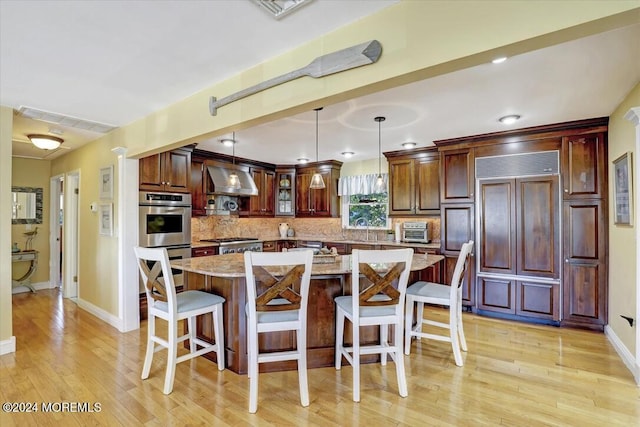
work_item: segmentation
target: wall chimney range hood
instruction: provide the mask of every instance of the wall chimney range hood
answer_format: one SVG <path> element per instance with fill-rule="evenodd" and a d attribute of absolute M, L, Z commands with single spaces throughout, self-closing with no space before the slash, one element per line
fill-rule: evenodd
<path fill-rule="evenodd" d="M 258 189 L 252 177 L 247 171 L 240 169 L 232 169 L 225 167 L 214 165 L 208 165 L 207 168 L 208 172 L 213 184 L 213 191 L 208 192 L 208 194 L 214 194 L 236 196 L 258 196 Z M 228 186 L 228 177 L 233 171 L 238 175 L 240 182 L 240 188 L 235 188 Z"/>

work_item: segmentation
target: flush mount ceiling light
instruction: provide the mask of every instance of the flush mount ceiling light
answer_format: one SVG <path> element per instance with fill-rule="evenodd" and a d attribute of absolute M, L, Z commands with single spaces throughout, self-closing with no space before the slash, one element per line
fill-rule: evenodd
<path fill-rule="evenodd" d="M 221 138 L 220 143 L 227 147 L 231 147 L 233 146 L 235 142 L 234 139 L 226 138 L 222 139 Z"/>
<path fill-rule="evenodd" d="M 321 174 L 317 170 L 317 164 L 316 166 L 316 170 L 311 179 L 310 189 L 325 189 L 325 184 Z M 319 144 L 318 139 L 319 141 L 318 135 L 319 123 L 318 114 L 322 107 L 315 109 L 316 115 L 316 164 L 319 160 L 318 149 Z"/>
<path fill-rule="evenodd" d="M 406 142 L 402 144 L 402 147 L 405 149 L 411 149 L 416 147 L 418 145 L 414 142 Z"/>
<path fill-rule="evenodd" d="M 341 153 L 344 157 L 348 158 L 352 157 L 355 153 L 351 151 L 346 151 Z"/>
<path fill-rule="evenodd" d="M 240 189 L 241 187 L 240 181 L 239 177 L 233 169 L 231 173 L 227 179 L 227 186 L 236 189 Z M 232 147 L 232 164 L 235 170 L 235 144 L 238 142 L 235 140 L 235 132 L 233 132 L 231 140 L 227 139 L 220 140 L 222 143 L 226 145 L 230 144 Z"/>
<path fill-rule="evenodd" d="M 32 134 L 27 136 L 32 143 L 38 148 L 46 150 L 50 150 L 57 149 L 64 141 L 63 139 L 55 136 L 39 134 Z"/>
<path fill-rule="evenodd" d="M 279 19 L 285 16 L 298 9 L 302 6 L 311 2 L 313 0 L 252 0 L 252 2 L 260 6 L 263 10 L 267 11 L 270 15 L 276 19 Z"/>
<path fill-rule="evenodd" d="M 522 117 L 519 115 L 508 115 L 500 118 L 499 117 L 499 122 L 500 122 L 506 125 L 509 125 L 514 123 Z"/>
<path fill-rule="evenodd" d="M 505 62 L 507 59 L 507 57 L 499 57 L 492 60 L 493 65 L 494 64 L 499 64 Z"/>
<path fill-rule="evenodd" d="M 300 163 L 305 164 L 309 162 L 309 159 L 307 158 L 299 158 L 296 160 Z"/>
<path fill-rule="evenodd" d="M 373 119 L 378 123 L 378 147 L 379 145 L 378 155 L 379 171 L 375 186 L 377 192 L 380 193 L 384 191 L 385 184 L 381 172 L 381 122 L 386 120 L 386 118 L 382 116 L 378 116 Z"/>

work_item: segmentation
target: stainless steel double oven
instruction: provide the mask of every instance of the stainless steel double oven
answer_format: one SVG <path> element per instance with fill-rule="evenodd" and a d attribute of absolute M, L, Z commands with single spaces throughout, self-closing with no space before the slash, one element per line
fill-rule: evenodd
<path fill-rule="evenodd" d="M 191 214 L 192 206 L 190 194 L 174 193 L 140 192 L 139 197 L 139 245 L 145 247 L 166 247 L 170 260 L 191 257 Z M 184 282 L 183 272 L 179 270 L 173 270 L 175 284 L 180 287 Z"/>

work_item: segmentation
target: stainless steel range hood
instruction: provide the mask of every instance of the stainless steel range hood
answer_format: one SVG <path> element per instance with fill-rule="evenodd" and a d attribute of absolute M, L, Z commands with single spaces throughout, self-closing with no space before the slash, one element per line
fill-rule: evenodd
<path fill-rule="evenodd" d="M 216 194 L 238 196 L 258 196 L 258 189 L 252 177 L 247 171 L 240 169 L 232 169 L 220 166 L 207 165 L 207 169 L 213 183 L 213 191 L 209 194 Z M 241 188 L 237 189 L 227 185 L 229 175 L 234 172 L 238 175 L 241 186 Z"/>

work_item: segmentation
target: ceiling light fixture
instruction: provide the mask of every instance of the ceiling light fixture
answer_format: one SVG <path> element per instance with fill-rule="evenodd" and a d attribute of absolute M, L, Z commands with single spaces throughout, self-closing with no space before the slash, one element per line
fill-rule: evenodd
<path fill-rule="evenodd" d="M 309 162 L 309 159 L 307 158 L 299 158 L 296 160 L 300 163 L 305 164 Z"/>
<path fill-rule="evenodd" d="M 492 60 L 493 65 L 494 64 L 499 64 L 505 62 L 507 59 L 507 57 L 499 57 Z"/>
<path fill-rule="evenodd" d="M 500 118 L 499 117 L 499 122 L 500 122 L 506 125 L 509 125 L 514 123 L 522 117 L 519 115 L 508 115 Z"/>
<path fill-rule="evenodd" d="M 50 150 L 57 149 L 64 141 L 63 139 L 55 136 L 40 134 L 32 134 L 27 136 L 32 143 L 38 148 L 46 150 Z"/>
<path fill-rule="evenodd" d="M 227 138 L 223 138 L 225 139 L 221 139 L 220 142 L 227 147 L 231 147 L 233 146 L 235 141 L 233 139 Z"/>
<path fill-rule="evenodd" d="M 344 157 L 348 158 L 352 157 L 355 153 L 351 151 L 345 151 L 341 153 Z"/>
<path fill-rule="evenodd" d="M 316 166 L 316 170 L 313 175 L 311 181 L 310 185 L 310 189 L 325 189 L 325 184 L 321 174 L 317 171 L 317 164 Z M 323 109 L 322 107 L 315 109 L 316 113 L 316 164 L 319 160 L 318 149 L 319 144 L 318 141 L 318 133 L 319 125 L 318 112 Z"/>
<path fill-rule="evenodd" d="M 241 187 L 240 181 L 239 177 L 235 171 L 235 145 L 237 142 L 235 139 L 235 132 L 233 132 L 231 141 L 227 139 L 220 141 L 226 145 L 230 142 L 232 147 L 232 161 L 233 169 L 231 173 L 227 179 L 227 186 L 236 189 L 240 189 Z"/>
<path fill-rule="evenodd" d="M 381 173 L 381 122 L 386 120 L 386 118 L 382 116 L 378 116 L 373 119 L 378 123 L 378 144 L 379 148 L 378 153 L 379 172 L 376 181 L 375 188 L 377 193 L 381 193 L 385 190 L 385 185 L 384 180 Z"/>
<path fill-rule="evenodd" d="M 414 142 L 406 142 L 402 144 L 402 147 L 405 149 L 411 149 L 416 147 L 418 145 Z"/>

